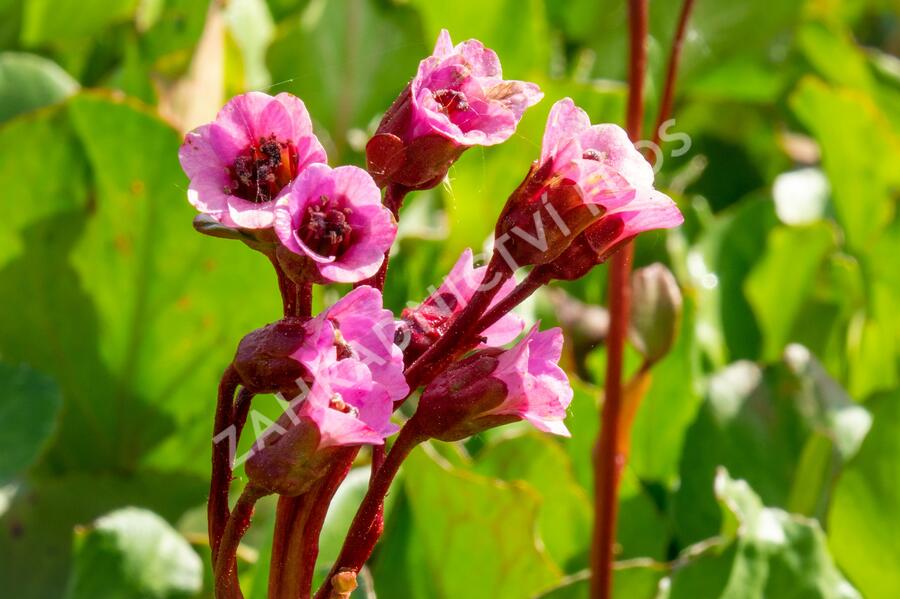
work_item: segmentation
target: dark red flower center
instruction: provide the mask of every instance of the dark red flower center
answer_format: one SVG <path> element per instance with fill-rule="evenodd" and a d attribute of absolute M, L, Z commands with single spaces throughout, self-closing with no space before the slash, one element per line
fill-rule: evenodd
<path fill-rule="evenodd" d="M 298 155 L 296 148 L 291 142 L 279 141 L 272 135 L 266 138 L 260 138 L 258 142 L 247 147 L 236 157 L 232 165 L 228 168 L 229 183 L 225 186 L 225 192 L 254 203 L 263 203 L 274 199 L 285 185 L 291 182 L 297 173 Z"/>
<path fill-rule="evenodd" d="M 459 113 L 466 112 L 470 108 L 465 94 L 459 91 L 450 89 L 443 89 L 433 92 L 433 98 L 440 107 L 441 111 L 451 117 Z"/>
<path fill-rule="evenodd" d="M 338 257 L 352 245 L 352 227 L 349 222 L 349 217 L 352 212 L 350 208 L 342 208 L 325 196 L 321 196 L 319 203 L 308 206 L 299 230 L 299 235 L 305 245 L 313 251 L 323 256 Z"/>

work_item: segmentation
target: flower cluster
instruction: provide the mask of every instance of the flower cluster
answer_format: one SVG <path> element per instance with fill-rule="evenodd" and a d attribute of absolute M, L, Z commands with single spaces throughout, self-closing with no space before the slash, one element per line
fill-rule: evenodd
<path fill-rule="evenodd" d="M 384 308 L 381 291 L 403 197 L 410 192 L 437 186 L 467 147 L 500 144 L 512 135 L 525 111 L 543 97 L 534 83 L 503 79 L 497 55 L 474 39 L 454 46 L 445 30 L 417 73 L 387 112 L 366 148 L 367 170 L 352 166 L 330 166 L 302 100 L 288 94 L 247 93 L 230 100 L 213 122 L 189 133 L 178 155 L 190 182 L 188 197 L 206 222 L 266 254 L 275 267 L 285 308 L 284 318 L 248 334 L 239 344 L 231 369 L 247 396 L 275 392 L 290 402 L 283 415 L 258 438 L 246 469 L 253 492 L 305 497 L 331 487 L 348 448 L 384 445 L 385 439 L 400 431 L 384 467 L 380 468 L 358 518 L 376 515 L 379 498 L 408 450 L 428 438 L 454 442 L 499 425 L 523 420 L 546 432 L 568 436 L 564 420 L 573 392 L 559 363 L 564 345 L 561 330 L 532 328 L 522 337 L 525 321 L 510 311 L 536 288 L 516 281 L 515 272 L 531 265 L 528 282 L 579 278 L 639 232 L 679 225 L 682 217 L 672 200 L 653 188 L 653 170 L 620 127 L 594 124 L 568 97 L 551 108 L 539 158 L 499 212 L 492 253 L 485 266 L 476 267 L 471 249 L 464 252 L 441 284 L 416 307 L 405 309 L 398 319 Z M 352 282 L 354 289 L 316 316 L 311 315 L 312 286 Z M 247 406 L 219 405 L 217 422 L 243 427 Z M 402 426 L 394 410 L 419 388 L 423 389 L 416 409 Z M 343 568 L 358 569 L 372 547 L 342 554 Z M 233 580 L 233 565 L 220 555 L 216 559 L 217 578 Z M 226 528 L 211 509 L 210 536 L 214 548 Z M 374 543 L 367 527 L 355 542 Z M 231 477 L 213 475 L 214 485 Z"/>

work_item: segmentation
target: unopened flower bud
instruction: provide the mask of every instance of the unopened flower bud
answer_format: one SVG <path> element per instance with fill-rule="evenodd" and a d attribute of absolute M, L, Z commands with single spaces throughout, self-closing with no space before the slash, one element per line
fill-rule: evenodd
<path fill-rule="evenodd" d="M 630 331 L 631 342 L 649 363 L 655 363 L 664 357 L 670 350 L 678 334 L 682 311 L 682 295 L 673 274 L 662 264 L 656 262 L 646 267 L 638 269 L 632 274 L 632 301 Z"/>
<path fill-rule="evenodd" d="M 562 435 L 570 434 L 562 422 L 573 394 L 566 375 L 557 364 L 562 350 L 562 334 L 558 328 L 540 332 L 534 327 L 526 337 L 509 350 L 490 349 L 478 351 L 450 367 L 429 384 L 421 397 L 418 408 L 410 424 L 420 434 L 444 441 L 460 440 L 491 428 L 524 419 L 529 421 L 540 430 Z"/>
<path fill-rule="evenodd" d="M 241 340 L 232 364 L 240 377 L 243 386 L 256 394 L 281 392 L 296 388 L 296 381 L 301 378 L 307 378 L 309 374 L 302 364 L 291 356 L 303 345 L 307 336 L 304 326 L 308 319 L 289 317 L 267 325 L 248 334 Z"/>

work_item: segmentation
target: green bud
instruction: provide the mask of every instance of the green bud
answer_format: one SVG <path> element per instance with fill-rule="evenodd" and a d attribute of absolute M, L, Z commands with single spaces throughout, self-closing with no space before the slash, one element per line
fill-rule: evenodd
<path fill-rule="evenodd" d="M 636 270 L 632 275 L 632 301 L 630 325 L 630 338 L 633 345 L 644 357 L 651 364 L 659 361 L 670 351 L 678 334 L 682 311 L 682 295 L 673 274 L 662 264 L 656 263 Z"/>

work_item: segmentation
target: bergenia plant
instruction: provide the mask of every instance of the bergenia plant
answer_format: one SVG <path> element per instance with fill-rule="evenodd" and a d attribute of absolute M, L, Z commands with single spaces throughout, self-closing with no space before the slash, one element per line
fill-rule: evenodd
<path fill-rule="evenodd" d="M 529 328 L 513 310 L 537 289 L 556 279 L 580 279 L 640 232 L 677 226 L 683 219 L 672 199 L 654 189 L 654 171 L 622 129 L 612 124 L 591 125 L 587 113 L 566 97 L 551 108 L 540 153 L 503 206 L 497 205 L 493 249 L 482 266 L 476 266 L 472 250 L 465 250 L 438 288 L 423 290 L 399 316 L 384 308 L 382 294 L 402 200 L 408 193 L 437 186 L 464 149 L 502 143 L 514 133 L 524 113 L 544 96 L 534 83 L 503 79 L 498 56 L 476 39 L 454 45 L 443 30 L 433 51 L 388 111 L 367 146 L 367 169 L 329 164 L 302 101 L 288 94 L 247 93 L 230 100 L 214 121 L 188 134 L 178 156 L 190 181 L 188 199 L 201 213 L 199 231 L 242 240 L 272 260 L 284 306 L 284 318 L 246 334 L 219 386 L 208 519 L 217 598 L 241 597 L 234 556 L 260 496 L 279 494 L 269 577 L 269 597 L 311 597 L 315 559 L 328 505 L 360 450 L 372 451 L 371 482 L 332 570 L 315 597 L 344 597 L 380 539 L 384 499 L 403 461 L 417 445 L 430 440 L 454 442 L 506 424 L 524 420 L 545 433 L 569 436 L 564 420 L 574 392 L 559 364 L 565 343 L 560 329 Z M 228 499 L 234 455 L 228 454 L 241 433 L 255 394 L 277 393 L 285 404 L 284 414 L 256 439 L 246 469 L 249 482 L 233 507 Z M 355 287 L 316 316 L 312 315 L 312 286 L 351 282 Z M 415 409 L 396 410 L 413 394 L 418 396 Z"/>

